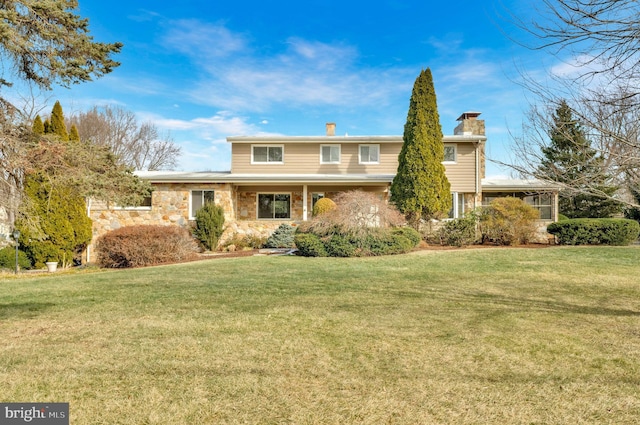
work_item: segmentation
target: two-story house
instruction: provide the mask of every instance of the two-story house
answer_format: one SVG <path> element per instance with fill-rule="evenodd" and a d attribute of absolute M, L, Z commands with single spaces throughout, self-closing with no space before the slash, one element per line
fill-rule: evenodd
<path fill-rule="evenodd" d="M 398 157 L 403 141 L 402 136 L 335 136 L 335 124 L 328 122 L 324 136 L 236 136 L 226 138 L 231 145 L 231 170 L 227 172 L 140 172 L 136 174 L 152 183 L 154 190 L 150 202 L 145 206 L 133 208 L 110 208 L 97 203 L 91 206 L 91 217 L 94 223 L 94 237 L 121 226 L 141 224 L 159 224 L 189 226 L 198 208 L 211 200 L 224 207 L 228 235 L 235 233 L 266 236 L 284 222 L 297 222 L 309 220 L 314 202 L 323 197 L 332 197 L 339 192 L 356 189 L 375 193 L 382 199 L 388 199 L 390 187 L 398 165 Z M 461 115 L 453 135 L 444 136 L 444 163 L 453 198 L 452 219 L 498 196 L 518 196 L 540 209 L 543 220 L 554 221 L 557 217 L 556 199 L 558 192 L 545 185 L 527 181 L 488 181 L 484 178 L 486 141 L 484 121 L 478 119 L 479 112 L 468 112 Z"/>

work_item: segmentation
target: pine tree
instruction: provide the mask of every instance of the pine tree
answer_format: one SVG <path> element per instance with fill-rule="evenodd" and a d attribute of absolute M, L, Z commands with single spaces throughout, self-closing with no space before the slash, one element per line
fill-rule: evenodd
<path fill-rule="evenodd" d="M 440 123 L 434 86 L 431 72 L 428 68 L 420 73 L 414 84 L 406 123 L 404 128 L 403 145 L 398 159 L 399 163 L 397 173 L 393 180 L 391 188 L 391 200 L 401 212 L 405 214 L 413 225 L 417 226 L 420 219 L 440 218 L 450 210 L 452 202 L 449 182 L 445 174 L 443 136 Z"/>
<path fill-rule="evenodd" d="M 611 179 L 604 171 L 603 159 L 592 146 L 579 121 L 573 117 L 572 110 L 564 99 L 557 108 L 553 117 L 553 124 L 549 131 L 550 145 L 542 149 L 543 157 L 539 167 L 540 173 L 557 182 L 573 188 L 569 191 L 561 191 L 559 202 L 559 212 L 571 218 L 588 218 L 609 217 L 621 211 L 623 205 L 610 198 L 618 189 L 610 183 Z M 592 192 L 599 192 L 603 194 L 599 196 Z"/>
<path fill-rule="evenodd" d="M 67 131 L 64 119 L 64 114 L 62 108 L 59 101 L 56 101 L 51 114 L 51 119 L 48 133 L 54 134 L 58 136 L 61 140 L 65 141 L 69 141 L 69 135 Z"/>
<path fill-rule="evenodd" d="M 45 128 L 41 118 L 38 114 L 35 119 L 33 124 L 32 129 L 35 134 L 42 135 L 45 133 Z"/>

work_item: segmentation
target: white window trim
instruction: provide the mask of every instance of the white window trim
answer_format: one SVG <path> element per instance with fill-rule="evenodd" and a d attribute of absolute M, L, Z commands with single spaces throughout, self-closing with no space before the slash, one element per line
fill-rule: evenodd
<path fill-rule="evenodd" d="M 293 211 L 292 204 L 292 198 L 293 200 L 292 192 L 258 192 L 255 199 L 256 201 L 256 220 L 275 221 L 291 220 Z M 289 195 L 289 208 L 290 218 L 278 218 L 274 217 L 270 218 L 263 218 L 259 217 L 259 195 Z"/>
<path fill-rule="evenodd" d="M 359 144 L 358 147 L 358 154 L 359 164 L 379 164 L 380 162 L 380 158 L 381 154 L 380 151 L 380 144 Z M 378 153 L 378 161 L 363 161 L 361 155 L 361 148 L 365 146 L 372 147 L 374 146 L 377 147 Z"/>
<path fill-rule="evenodd" d="M 339 144 L 321 144 L 320 147 L 320 164 L 340 164 L 341 162 L 341 145 Z M 337 147 L 338 149 L 338 160 L 336 161 L 323 161 L 323 147 Z"/>
<path fill-rule="evenodd" d="M 206 191 L 214 192 L 214 202 L 215 200 L 215 194 L 216 190 L 214 189 L 209 189 L 211 188 L 205 189 L 194 188 L 189 190 L 188 205 L 189 220 L 195 220 L 195 215 L 192 215 L 193 205 L 193 192 L 196 191 L 200 191 L 204 193 Z"/>
<path fill-rule="evenodd" d="M 117 205 L 113 206 L 112 210 L 133 211 L 151 211 L 153 206 L 153 204 L 152 205 L 146 206 L 123 206 Z M 151 201 L 153 202 L 153 198 L 151 194 Z"/>
<path fill-rule="evenodd" d="M 456 164 L 457 162 L 457 144 L 444 144 L 445 147 L 453 147 L 454 151 L 454 160 L 452 161 L 446 161 L 446 160 L 441 163 L 446 164 Z"/>
<path fill-rule="evenodd" d="M 284 164 L 285 153 L 284 144 L 251 144 L 251 164 L 262 165 L 280 165 Z M 254 147 L 265 147 L 269 148 L 273 147 L 277 147 L 281 148 L 282 152 L 282 161 L 268 161 L 268 153 L 267 156 L 267 161 L 261 162 L 263 161 L 254 161 Z"/>

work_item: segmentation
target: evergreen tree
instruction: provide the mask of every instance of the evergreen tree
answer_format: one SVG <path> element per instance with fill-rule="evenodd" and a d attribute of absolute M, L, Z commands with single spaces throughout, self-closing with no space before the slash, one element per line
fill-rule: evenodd
<path fill-rule="evenodd" d="M 401 212 L 405 214 L 411 223 L 416 226 L 421 218 L 439 218 L 446 214 L 451 208 L 452 202 L 449 182 L 445 174 L 443 136 L 440 123 L 434 86 L 431 72 L 429 68 L 421 71 L 414 84 L 408 113 L 403 136 L 403 145 L 398 159 L 399 163 L 397 173 L 393 180 L 391 188 L 391 200 Z"/>
<path fill-rule="evenodd" d="M 33 124 L 32 129 L 35 134 L 42 135 L 45 133 L 45 128 L 41 118 L 38 114 L 35 119 Z"/>
<path fill-rule="evenodd" d="M 50 118 L 46 118 L 43 124 L 44 134 L 48 134 L 51 133 L 51 123 L 49 119 Z"/>
<path fill-rule="evenodd" d="M 59 261 L 64 266 L 81 261 L 81 255 L 85 248 L 92 238 L 92 223 L 86 212 L 86 203 L 84 197 L 80 196 L 75 188 L 69 185 L 53 185 L 44 170 L 37 170 L 26 176 L 24 189 L 25 195 L 29 200 L 29 213 L 32 223 L 18 222 L 17 225 L 25 236 L 22 240 L 22 246 L 36 267 L 42 267 L 46 261 Z M 66 132 L 63 111 L 60 103 L 56 102 L 52 112 L 50 125 L 44 127 L 39 116 L 34 120 L 33 129 L 36 134 L 44 134 L 39 132 L 40 127 L 44 130 L 48 128 L 48 134 L 68 146 L 69 136 Z M 78 137 L 76 129 L 74 137 Z"/>
<path fill-rule="evenodd" d="M 550 145 L 541 149 L 544 157 L 539 167 L 540 174 L 557 182 L 573 188 L 570 190 L 560 191 L 559 212 L 571 218 L 589 218 L 610 217 L 615 214 L 621 212 L 622 205 L 611 198 L 618 188 L 610 183 L 611 179 L 603 171 L 603 159 L 592 146 L 581 125 L 573 116 L 572 110 L 564 99 L 557 108 L 553 117 L 553 124 L 549 131 Z M 603 195 L 588 194 L 595 192 Z M 586 189 L 581 191 L 575 189 Z"/>
<path fill-rule="evenodd" d="M 69 140 L 69 135 L 67 131 L 64 119 L 64 114 L 60 102 L 57 100 L 52 110 L 50 124 L 48 131 L 48 133 L 54 134 L 60 138 L 60 140 L 67 141 Z"/>
<path fill-rule="evenodd" d="M 86 212 L 86 207 L 83 199 L 74 194 L 73 190 L 69 188 L 53 188 L 42 174 L 35 173 L 25 177 L 25 194 L 30 200 L 30 219 L 36 222 L 37 226 L 30 225 L 22 220 L 16 221 L 16 226 L 21 232 L 21 246 L 36 268 L 42 268 L 47 261 L 57 261 L 65 266 L 80 262 L 82 253 L 92 238 L 92 223 Z"/>
<path fill-rule="evenodd" d="M 80 140 L 79 132 L 78 131 L 77 127 L 73 124 L 69 132 L 69 140 L 75 142 L 79 142 Z"/>

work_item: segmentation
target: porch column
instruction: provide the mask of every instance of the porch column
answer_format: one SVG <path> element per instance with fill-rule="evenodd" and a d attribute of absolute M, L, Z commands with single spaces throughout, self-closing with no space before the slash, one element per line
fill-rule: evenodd
<path fill-rule="evenodd" d="M 308 203 L 307 198 L 307 184 L 303 185 L 303 210 L 302 208 L 303 214 L 303 221 L 307 221 L 307 214 L 308 216 L 307 207 Z"/>

